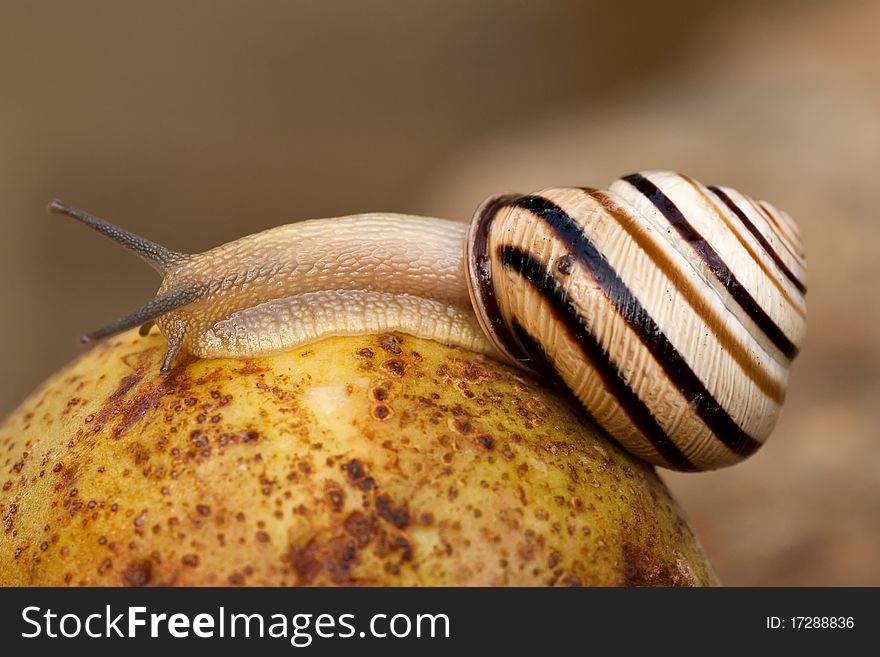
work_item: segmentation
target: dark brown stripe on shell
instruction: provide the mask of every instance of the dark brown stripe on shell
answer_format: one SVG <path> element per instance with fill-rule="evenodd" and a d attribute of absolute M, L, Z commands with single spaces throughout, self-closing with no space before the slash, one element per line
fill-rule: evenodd
<path fill-rule="evenodd" d="M 600 430 L 605 431 L 592 414 L 575 396 L 557 371 L 554 363 L 549 357 L 541 344 L 518 322 L 514 320 L 512 324 L 512 331 L 524 348 L 531 356 L 532 360 L 543 376 L 542 383 L 548 386 L 558 394 L 567 397 L 579 410 L 579 417 L 584 422 L 589 421 Z M 616 444 L 621 445 L 611 434 L 606 432 L 607 438 Z M 620 445 L 625 451 L 626 447 Z"/>
<path fill-rule="evenodd" d="M 802 300 L 797 301 L 783 284 L 778 276 L 770 271 L 770 267 L 765 258 L 760 255 L 745 238 L 743 231 L 732 223 L 716 199 L 706 193 L 700 185 L 686 175 L 677 174 L 693 188 L 713 210 L 715 214 L 728 228 L 761 272 L 767 281 L 774 287 L 787 303 L 791 311 L 805 319 L 805 310 L 802 306 Z"/>
<path fill-rule="evenodd" d="M 612 305 L 643 344 L 700 418 L 719 440 L 735 454 L 745 457 L 755 452 L 762 444 L 746 433 L 721 405 L 671 342 L 638 298 L 632 292 L 600 251 L 571 217 L 561 208 L 549 200 L 539 196 L 527 196 L 516 200 L 516 205 L 541 218 L 563 243 L 570 246 L 573 253 L 598 284 Z"/>
<path fill-rule="evenodd" d="M 783 227 L 781 223 L 781 218 L 776 216 L 776 214 L 763 202 L 759 200 L 758 205 L 775 229 L 780 240 L 786 247 L 793 257 L 799 260 L 803 260 L 803 254 L 798 241 L 794 240 L 790 232 Z"/>
<path fill-rule="evenodd" d="M 492 281 L 491 260 L 489 253 L 489 235 L 494 220 L 499 210 L 510 205 L 518 197 L 515 195 L 495 197 L 483 207 L 470 233 L 470 238 L 473 242 L 473 253 L 472 272 L 477 284 L 477 292 L 485 318 L 495 339 L 511 357 L 519 362 L 528 369 L 527 358 L 522 346 L 510 332 L 500 309 Z"/>
<path fill-rule="evenodd" d="M 798 349 L 741 283 L 716 251 L 694 228 L 687 220 L 675 204 L 652 182 L 640 174 L 632 174 L 622 178 L 650 200 L 686 243 L 696 252 L 743 310 L 779 350 L 789 359 L 793 359 L 798 353 Z"/>
<path fill-rule="evenodd" d="M 784 386 L 763 368 L 756 364 L 752 359 L 750 350 L 730 329 L 724 319 L 711 306 L 690 279 L 682 274 L 674 262 L 654 244 L 648 234 L 635 228 L 637 219 L 629 214 L 626 209 L 615 202 L 604 192 L 588 188 L 582 188 L 588 195 L 603 207 L 627 233 L 650 259 L 654 265 L 668 278 L 696 314 L 700 316 L 712 332 L 719 344 L 720 348 L 727 352 L 740 367 L 744 375 L 750 378 L 761 391 L 775 403 L 780 404 L 784 401 Z"/>
<path fill-rule="evenodd" d="M 774 219 L 771 217 L 769 212 L 760 204 L 749 197 L 746 197 L 749 202 L 758 214 L 764 218 L 770 231 L 776 238 L 782 247 L 797 264 L 801 271 L 806 271 L 806 264 L 802 255 L 798 255 L 790 245 L 788 240 L 779 230 Z"/>
<path fill-rule="evenodd" d="M 542 345 L 517 321 L 513 320 L 511 324 L 513 333 L 528 354 L 536 371 L 540 373 L 544 384 L 573 396 L 569 387 L 559 374 L 554 363 L 547 354 Z M 595 421 L 587 409 L 583 407 L 582 412 Z"/>
<path fill-rule="evenodd" d="M 583 355 L 597 373 L 608 391 L 617 401 L 621 408 L 666 462 L 676 469 L 693 471 L 697 469 L 668 436 L 645 404 L 625 381 L 621 373 L 612 362 L 607 352 L 585 324 L 583 319 L 560 285 L 544 267 L 528 253 L 514 246 L 502 246 L 499 250 L 499 257 L 502 264 L 516 272 L 538 293 L 545 299 L 557 321 L 565 327 L 571 339 L 577 344 Z"/>
<path fill-rule="evenodd" d="M 716 186 L 709 186 L 708 189 L 720 199 L 740 220 L 747 229 L 758 241 L 780 270 L 786 277 L 802 294 L 806 294 L 806 286 L 794 275 L 762 233 L 747 216 L 737 204 L 722 190 Z"/>

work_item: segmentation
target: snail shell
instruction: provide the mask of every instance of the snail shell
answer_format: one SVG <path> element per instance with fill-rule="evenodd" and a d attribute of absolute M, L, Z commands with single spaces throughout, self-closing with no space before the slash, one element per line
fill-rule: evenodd
<path fill-rule="evenodd" d="M 576 188 L 548 189 L 533 195 L 490 198 L 477 212 L 468 241 L 468 273 L 479 319 L 495 345 L 509 360 L 535 364 L 534 369 L 554 371 L 597 422 L 632 453 L 648 461 L 681 470 L 711 469 L 731 464 L 754 453 L 773 429 L 784 397 L 790 364 L 805 334 L 805 266 L 796 227 L 788 215 L 728 188 L 708 188 L 688 177 L 663 171 L 629 175 L 604 191 Z"/>
<path fill-rule="evenodd" d="M 257 233 L 195 255 L 177 253 L 55 201 L 49 210 L 73 216 L 138 254 L 164 276 L 156 298 L 130 314 L 83 338 L 88 342 L 140 325 L 144 334 L 155 322 L 169 341 L 162 369 L 168 370 L 181 349 L 200 357 L 247 357 L 275 353 L 331 335 L 397 330 L 467 348 L 562 381 L 600 425 L 634 455 L 656 464 L 680 470 L 706 470 L 729 465 L 757 451 L 774 426 L 785 393 L 789 367 L 805 334 L 806 269 L 797 228 L 788 215 L 729 188 L 706 187 L 686 176 L 664 171 L 625 176 L 604 192 L 589 188 L 548 189 L 534 195 L 492 197 L 478 209 L 470 226 L 447 220 L 391 214 L 367 214 L 300 222 Z"/>

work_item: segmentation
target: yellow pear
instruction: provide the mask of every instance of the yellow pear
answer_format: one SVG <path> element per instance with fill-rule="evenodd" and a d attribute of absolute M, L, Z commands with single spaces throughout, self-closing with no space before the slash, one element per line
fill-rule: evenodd
<path fill-rule="evenodd" d="M 717 581 L 690 528 L 653 468 L 624 453 L 580 413 L 576 404 L 510 368 L 466 351 L 400 334 L 330 338 L 277 356 L 242 360 L 183 360 L 168 374 L 159 371 L 165 340 L 156 332 L 142 339 L 133 331 L 98 345 L 50 378 L 0 425 L 0 520 L 0 585 L 708 585 Z"/>

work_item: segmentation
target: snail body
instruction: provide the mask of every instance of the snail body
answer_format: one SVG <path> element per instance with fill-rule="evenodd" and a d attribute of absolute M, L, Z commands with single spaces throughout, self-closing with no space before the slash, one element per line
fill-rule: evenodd
<path fill-rule="evenodd" d="M 139 325 L 147 331 L 154 321 L 169 341 L 162 369 L 168 370 L 181 349 L 200 357 L 248 357 L 275 353 L 325 337 L 395 330 L 464 347 L 562 381 L 597 422 L 634 455 L 656 464 L 680 470 L 708 470 L 738 462 L 756 451 L 773 428 L 784 397 L 790 364 L 804 336 L 806 270 L 797 229 L 788 215 L 728 188 L 708 188 L 679 173 L 651 172 L 624 177 L 604 191 L 587 188 L 548 189 L 533 195 L 492 197 L 481 205 L 469 226 L 454 221 L 392 214 L 368 214 L 300 222 L 254 234 L 196 255 L 176 253 L 55 201 L 49 208 L 77 218 L 140 255 L 164 276 L 156 297 L 143 307 L 84 338 L 92 341 Z"/>

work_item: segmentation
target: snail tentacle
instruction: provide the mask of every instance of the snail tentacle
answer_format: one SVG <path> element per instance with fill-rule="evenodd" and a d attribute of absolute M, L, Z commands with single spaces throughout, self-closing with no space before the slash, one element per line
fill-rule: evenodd
<path fill-rule="evenodd" d="M 161 274 L 166 273 L 169 269 L 186 257 L 186 254 L 178 253 L 137 235 L 81 210 L 65 205 L 56 199 L 49 204 L 48 211 L 53 214 L 62 214 L 77 220 L 136 254 Z"/>
<path fill-rule="evenodd" d="M 198 285 L 190 285 L 185 287 L 170 290 L 160 294 L 139 308 L 104 326 L 81 337 L 81 342 L 88 343 L 105 338 L 135 327 L 151 327 L 153 322 L 158 318 L 166 314 L 191 304 L 202 296 L 205 292 L 204 288 Z M 149 328 L 145 330 L 149 333 Z"/>

